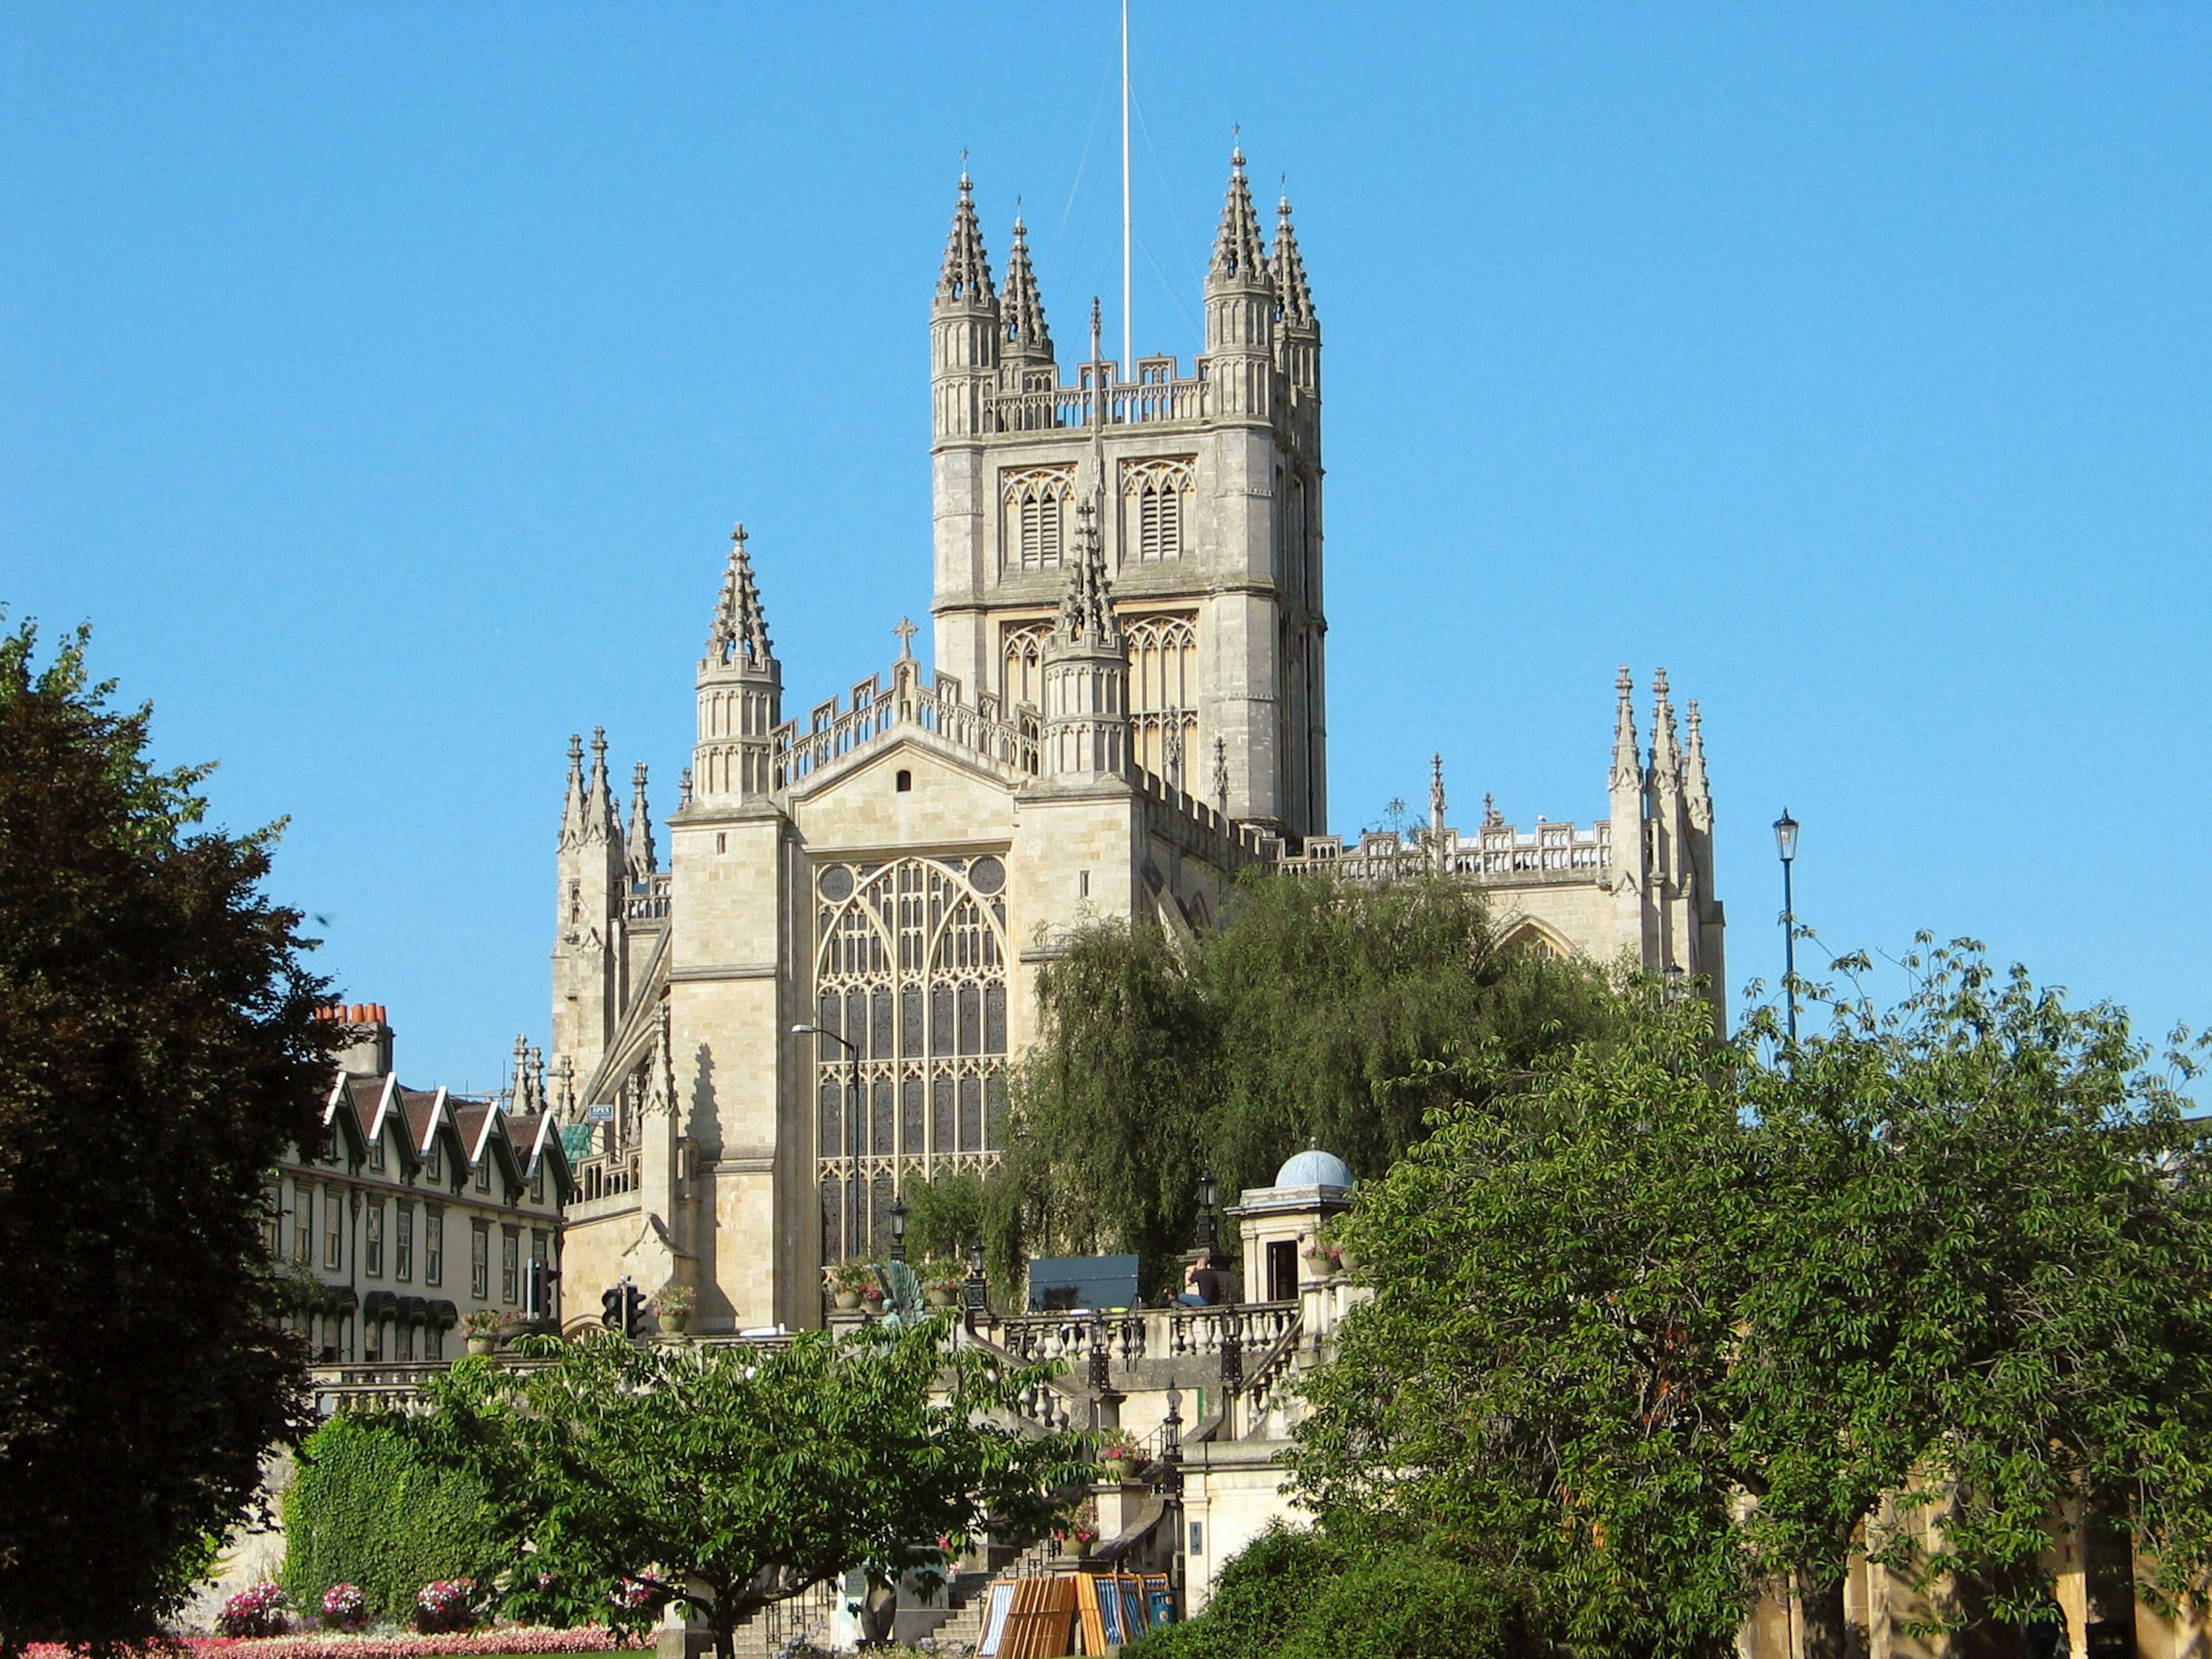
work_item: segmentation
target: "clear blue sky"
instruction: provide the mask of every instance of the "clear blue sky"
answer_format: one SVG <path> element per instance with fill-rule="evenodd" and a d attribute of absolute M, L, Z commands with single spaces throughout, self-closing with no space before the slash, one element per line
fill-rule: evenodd
<path fill-rule="evenodd" d="M 1777 974 L 1778 881 L 1768 825 L 1784 804 L 1802 821 L 1799 909 L 1832 945 L 1898 951 L 1917 927 L 1975 935 L 2081 995 L 2120 999 L 2153 1030 L 2209 1013 L 2205 764 L 2212 10 L 2200 6 L 1266 7 L 1136 3 L 1138 349 L 1189 354 L 1233 122 L 1266 194 L 1287 173 L 1325 332 L 1333 818 L 1354 833 L 1444 755 L 1455 821 L 1602 814 L 1613 665 L 1664 665 L 1707 713 L 1733 978 Z M 649 761 L 665 811 L 690 738 L 692 672 L 732 520 L 747 520 L 794 711 L 886 663 L 896 620 L 928 605 L 927 302 L 965 147 L 999 266 L 1018 194 L 1065 356 L 1097 289 L 1119 337 L 1109 5 L 813 7 L 13 5 L 0 31 L 0 598 L 52 629 L 91 620 L 98 667 L 155 704 L 165 758 L 217 758 L 216 816 L 240 828 L 290 815 L 276 887 L 319 918 L 325 966 L 355 998 L 389 1004 L 410 1079 L 491 1085 L 517 1030 L 544 1041 L 555 835 L 567 734 L 605 724 L 617 762 Z"/>

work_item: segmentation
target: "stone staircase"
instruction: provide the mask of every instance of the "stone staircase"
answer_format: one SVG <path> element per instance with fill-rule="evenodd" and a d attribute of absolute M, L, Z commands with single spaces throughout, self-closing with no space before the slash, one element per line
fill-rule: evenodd
<path fill-rule="evenodd" d="M 960 1572 L 949 1584 L 945 1607 L 900 1612 L 897 1617 L 897 1639 L 915 1646 L 926 1638 L 933 1640 L 939 1653 L 972 1651 L 980 1642 L 988 1599 L 983 1593 L 994 1578 L 1035 1577 L 1051 1571 L 1059 1558 L 1056 1543 L 1048 1538 L 1029 1547 L 1008 1564 L 991 1571 Z"/>

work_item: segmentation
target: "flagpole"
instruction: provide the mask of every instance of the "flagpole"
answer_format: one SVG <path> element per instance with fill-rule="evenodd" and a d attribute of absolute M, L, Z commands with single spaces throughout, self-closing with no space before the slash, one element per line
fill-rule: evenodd
<path fill-rule="evenodd" d="M 1121 374 L 1125 381 L 1133 377 L 1131 258 L 1132 239 L 1127 0 L 1122 0 L 1121 41 L 1121 142 L 1123 340 Z"/>

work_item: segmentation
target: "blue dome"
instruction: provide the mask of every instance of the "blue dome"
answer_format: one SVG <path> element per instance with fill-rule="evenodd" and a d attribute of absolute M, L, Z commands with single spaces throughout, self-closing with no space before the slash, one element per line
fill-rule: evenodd
<path fill-rule="evenodd" d="M 1297 1153 L 1280 1167 L 1274 1182 L 1277 1187 L 1305 1187 L 1320 1186 L 1348 1188 L 1354 1183 L 1351 1170 L 1342 1160 L 1331 1153 L 1315 1148 Z"/>

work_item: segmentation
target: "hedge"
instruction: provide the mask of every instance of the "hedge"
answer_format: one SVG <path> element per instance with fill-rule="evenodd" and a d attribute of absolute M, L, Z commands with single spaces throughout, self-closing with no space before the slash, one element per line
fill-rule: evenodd
<path fill-rule="evenodd" d="M 471 1577 L 485 1583 L 496 1572 L 496 1548 L 483 1516 L 483 1489 L 464 1474 L 427 1463 L 392 1417 L 348 1412 L 331 1418 L 303 1443 L 297 1476 L 283 1504 L 288 1550 L 282 1582 L 295 1608 L 319 1608 L 325 1589 L 346 1582 L 363 1590 L 372 1619 L 404 1624 L 412 1616 L 420 1588 L 434 1580 Z"/>

